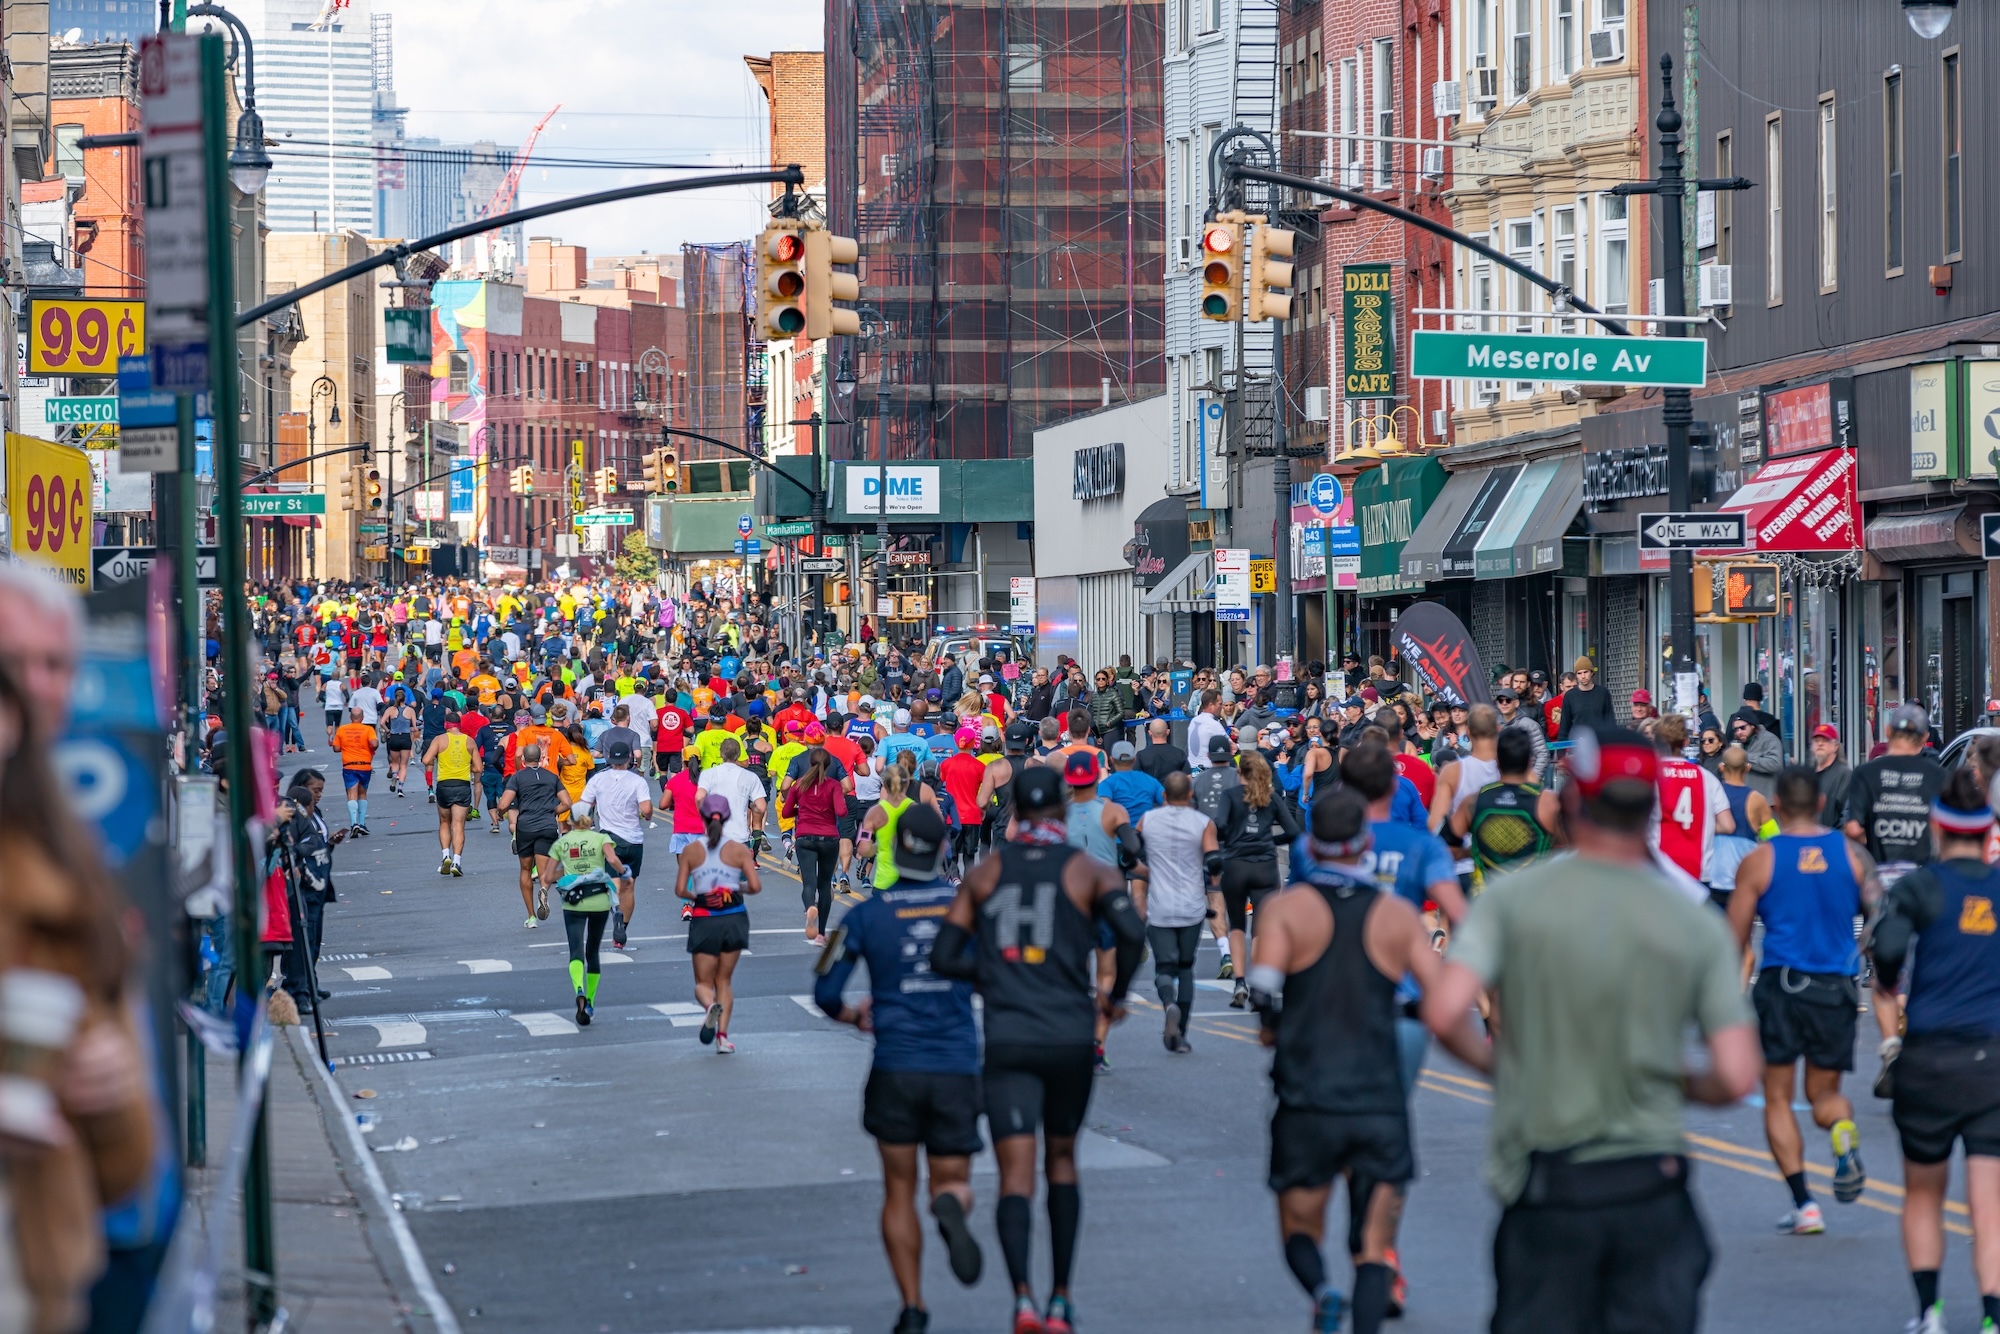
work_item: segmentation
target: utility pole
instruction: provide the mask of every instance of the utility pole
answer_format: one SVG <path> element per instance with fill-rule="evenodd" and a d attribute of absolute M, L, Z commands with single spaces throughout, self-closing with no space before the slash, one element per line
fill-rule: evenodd
<path fill-rule="evenodd" d="M 1289 543 L 1291 503 L 1291 467 L 1285 421 L 1284 319 L 1273 319 L 1272 324 L 1273 373 L 1271 382 L 1272 404 L 1273 482 L 1275 513 L 1273 552 L 1274 659 L 1290 658 L 1294 652 L 1294 630 L 1291 586 L 1292 582 Z"/>

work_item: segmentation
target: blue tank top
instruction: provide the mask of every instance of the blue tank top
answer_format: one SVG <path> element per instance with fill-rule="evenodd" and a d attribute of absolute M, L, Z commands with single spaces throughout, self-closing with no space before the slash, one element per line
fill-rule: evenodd
<path fill-rule="evenodd" d="M 1777 835 L 1768 842 L 1774 856 L 1769 885 L 1758 901 L 1758 914 L 1765 923 L 1762 962 L 1764 968 L 1785 967 L 1803 973 L 1852 975 L 1858 963 L 1853 921 L 1861 909 L 1859 888 L 1848 856 L 1846 836 L 1838 830 L 1815 836 Z"/>
<path fill-rule="evenodd" d="M 1066 813 L 1068 845 L 1085 852 L 1095 859 L 1108 865 L 1117 866 L 1117 844 L 1113 837 L 1103 830 L 1102 813 L 1105 803 L 1105 798 L 1097 797 L 1088 801 L 1070 803 Z"/>
<path fill-rule="evenodd" d="M 1739 786 L 1722 782 L 1721 787 L 1725 794 L 1734 822 L 1734 835 L 1753 841 L 1757 839 L 1757 831 L 1749 827 L 1749 818 L 1747 814 L 1747 798 L 1754 789 L 1746 785 Z"/>
<path fill-rule="evenodd" d="M 2000 901 L 2000 870 L 1967 861 L 1932 862 L 1925 869 L 1936 878 L 1943 892 L 1939 914 L 1918 935 L 1906 1014 L 1906 1033 L 1975 1038 L 2000 1037 L 2000 933 L 1996 933 L 1996 901 Z"/>

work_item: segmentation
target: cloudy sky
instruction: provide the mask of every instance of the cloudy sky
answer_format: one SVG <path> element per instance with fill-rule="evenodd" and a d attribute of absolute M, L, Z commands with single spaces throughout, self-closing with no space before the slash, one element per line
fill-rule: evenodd
<path fill-rule="evenodd" d="M 394 15 L 396 89 L 408 116 L 408 134 L 454 141 L 485 139 L 516 147 L 552 107 L 562 107 L 541 137 L 522 183 L 521 205 L 673 175 L 646 164 L 675 164 L 708 170 L 767 165 L 768 125 L 764 102 L 741 58 L 745 55 L 822 47 L 823 4 L 818 0 L 485 0 L 473 7 L 428 0 L 374 0 L 375 11 Z M 634 201 L 582 211 L 531 227 L 602 254 L 676 250 L 683 242 L 741 240 L 761 225 L 760 187 Z"/>

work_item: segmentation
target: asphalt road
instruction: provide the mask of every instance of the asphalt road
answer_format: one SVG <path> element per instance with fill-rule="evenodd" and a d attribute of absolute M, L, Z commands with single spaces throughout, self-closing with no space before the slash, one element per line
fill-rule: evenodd
<path fill-rule="evenodd" d="M 470 832 L 464 878 L 439 878 L 434 812 L 416 784 L 406 799 L 375 791 L 370 837 L 338 848 L 322 971 L 328 1048 L 367 1132 L 442 1289 L 468 1330 L 808 1334 L 889 1329 L 898 1305 L 876 1235 L 880 1170 L 858 1118 L 870 1040 L 813 1009 L 796 881 L 767 867 L 764 894 L 751 902 L 752 946 L 738 967 L 733 1056 L 697 1044 L 691 970 L 664 863 L 665 826 L 655 827 L 656 863 L 642 875 L 631 951 L 608 948 L 595 1025 L 574 1027 L 560 917 L 527 931 L 506 838 Z M 1205 990 L 1184 1058 L 1163 1050 L 1150 985 L 1141 981 L 1132 1017 L 1113 1033 L 1082 1141 L 1084 1223 L 1074 1285 L 1081 1326 L 1095 1334 L 1305 1328 L 1308 1305 L 1282 1262 L 1265 1174 L 1269 1059 L 1221 983 Z M 1717 1256 L 1706 1294 L 1709 1330 L 1899 1329 L 1914 1308 L 1898 1245 L 1899 1165 L 1885 1107 L 1866 1093 L 1874 1042 L 1865 1039 L 1856 1105 L 1872 1184 L 1856 1206 L 1832 1203 L 1825 1137 L 1808 1133 L 1808 1160 L 1830 1224 L 1824 1236 L 1798 1239 L 1771 1231 L 1789 1200 L 1765 1151 L 1757 1107 L 1692 1113 L 1695 1183 Z M 1401 1329 L 1420 1334 L 1482 1329 L 1491 1305 L 1488 1248 L 1496 1209 L 1479 1178 L 1490 1090 L 1435 1051 L 1414 1101 L 1421 1176 L 1409 1199 L 1400 1248 L 1412 1295 Z M 989 1157 L 975 1167 L 976 1227 L 988 1256 L 982 1285 L 960 1289 L 933 1244 L 925 1252 L 926 1293 L 936 1331 L 1004 1329 L 1010 1306 L 990 1213 L 995 1182 Z M 1961 1205 L 1944 1274 L 1945 1302 L 1961 1328 L 1977 1325 Z M 1329 1272 L 1345 1284 L 1344 1212 L 1337 1202 Z M 1047 1227 L 1037 1207 L 1035 1265 L 1045 1288 Z"/>

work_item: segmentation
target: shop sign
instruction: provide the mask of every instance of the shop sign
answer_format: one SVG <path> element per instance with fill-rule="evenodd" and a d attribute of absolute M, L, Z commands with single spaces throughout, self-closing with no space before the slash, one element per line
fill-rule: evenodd
<path fill-rule="evenodd" d="M 1253 595 L 1265 595 L 1275 592 L 1275 559 L 1252 559 L 1250 566 L 1251 591 Z"/>
<path fill-rule="evenodd" d="M 1186 558 L 1191 548 L 1188 538 L 1189 527 L 1185 503 L 1178 498 L 1170 497 L 1147 508 L 1134 523 L 1134 536 L 1129 548 L 1129 558 L 1133 568 L 1135 586 L 1147 589 L 1155 587 L 1166 575 Z"/>
<path fill-rule="evenodd" d="M 1668 455 L 1664 444 L 1594 452 L 1583 455 L 1583 494 L 1586 504 L 1593 510 L 1609 507 L 1619 501 L 1667 494 L 1668 490 Z"/>
<path fill-rule="evenodd" d="M 63 582 L 81 590 L 90 586 L 90 540 L 95 482 L 86 452 L 11 432 L 6 435 L 6 495 L 12 553 L 16 559 L 44 566 Z"/>
<path fill-rule="evenodd" d="M 1966 442 L 1965 476 L 1989 479 L 2000 476 L 2000 361 L 1966 360 L 1962 365 L 1967 413 L 1964 434 Z"/>
<path fill-rule="evenodd" d="M 1761 461 L 1763 454 L 1763 396 L 1761 392 L 1740 393 L 1737 400 L 1738 412 L 1737 436 L 1742 463 L 1752 463 Z"/>
<path fill-rule="evenodd" d="M 1393 399 L 1397 394 L 1394 353 L 1392 266 L 1388 264 L 1349 265 L 1343 269 L 1342 341 L 1344 397 L 1349 400 Z"/>
<path fill-rule="evenodd" d="M 1447 474 L 1434 458 L 1386 459 L 1382 465 L 1365 473 L 1355 482 L 1351 496 L 1361 543 L 1355 590 L 1362 596 L 1383 595 L 1422 587 L 1422 581 L 1404 578 L 1401 557 L 1406 544 L 1444 484 Z"/>
<path fill-rule="evenodd" d="M 886 469 L 887 514 L 938 514 L 940 509 L 940 470 L 935 466 L 893 466 Z M 879 494 L 883 485 L 883 470 L 863 464 L 850 464 L 845 468 L 846 488 L 846 509 L 849 514 L 875 514 L 883 511 Z"/>
<path fill-rule="evenodd" d="M 1766 457 L 1774 459 L 1804 452 L 1853 447 L 1853 383 L 1850 377 L 1837 377 L 1817 384 L 1764 392 L 1762 414 Z"/>
<path fill-rule="evenodd" d="M 1955 474 L 1952 444 L 1955 437 L 1956 364 L 1948 362 L 1917 364 L 1910 368 L 1910 471 L 1912 480 L 1949 478 Z"/>
<path fill-rule="evenodd" d="M 1122 493 L 1125 479 L 1125 448 L 1123 443 L 1113 442 L 1075 451 L 1073 458 L 1073 500 L 1093 500 L 1114 497 Z"/>
<path fill-rule="evenodd" d="M 1251 609 L 1251 557 L 1248 549 L 1216 549 L 1214 557 L 1214 617 L 1219 622 L 1249 622 Z"/>

